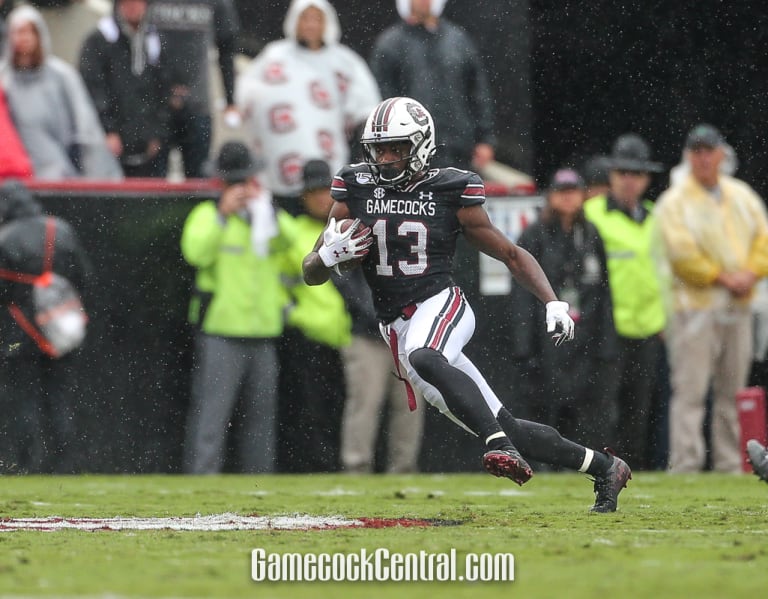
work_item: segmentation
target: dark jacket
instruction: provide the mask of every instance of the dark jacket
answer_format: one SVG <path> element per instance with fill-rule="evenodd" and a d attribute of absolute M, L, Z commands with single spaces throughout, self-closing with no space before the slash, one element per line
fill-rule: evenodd
<path fill-rule="evenodd" d="M 554 217 L 550 222 L 538 221 L 525 229 L 517 242 L 519 246 L 527 250 L 538 260 L 559 298 L 570 303 L 573 310 L 577 311 L 575 337 L 573 341 L 556 348 L 549 337 L 543 324 L 544 309 L 538 299 L 518 285 L 512 291 L 512 309 L 515 315 L 515 325 L 512 332 L 512 353 L 518 360 L 533 360 L 546 370 L 554 364 L 561 364 L 567 368 L 570 357 L 586 355 L 592 358 L 607 360 L 615 356 L 617 342 L 614 325 L 604 246 L 595 226 L 582 218 L 577 221 L 570 233 L 565 232 Z"/>
<path fill-rule="evenodd" d="M 430 112 L 435 122 L 438 145 L 445 144 L 445 148 L 439 148 L 433 165 L 466 168 L 470 166 L 474 146 L 478 143 L 495 144 L 496 140 L 493 131 L 493 101 L 484 67 L 478 50 L 465 30 L 442 18 L 436 30 L 431 31 L 420 25 L 410 25 L 402 21 L 386 30 L 377 38 L 369 63 L 380 88 L 382 97 L 409 96 L 419 100 Z"/>
<path fill-rule="evenodd" d="M 184 109 L 193 114 L 206 115 L 212 112 L 209 104 L 210 88 L 208 61 L 209 44 L 213 41 L 218 51 L 218 59 L 227 105 L 234 105 L 234 56 L 236 48 L 236 40 L 240 26 L 238 16 L 232 0 L 153 0 L 149 7 L 148 18 L 161 32 L 164 53 L 171 68 L 171 85 L 181 85 L 190 89 Z"/>
<path fill-rule="evenodd" d="M 164 141 L 168 135 L 169 107 L 168 103 L 170 82 L 168 67 L 164 66 L 160 48 L 160 37 L 152 26 L 143 26 L 137 34 L 139 47 L 132 50 L 132 40 L 124 32 L 115 17 L 106 17 L 100 21 L 98 28 L 89 35 L 83 45 L 80 58 L 80 71 L 92 98 L 106 133 L 119 133 L 124 147 L 123 160 L 133 156 L 136 161 L 144 154 L 151 140 Z"/>
<path fill-rule="evenodd" d="M 46 221 L 49 217 L 44 215 L 39 204 L 29 191 L 19 183 L 9 182 L 0 187 L 0 269 L 36 275 L 42 273 L 45 250 Z M 40 353 L 34 343 L 19 327 L 5 308 L 9 303 L 15 303 L 29 319 L 33 315 L 31 289 L 29 284 L 9 281 L 0 278 L 0 356 L 5 357 Z M 72 227 L 64 220 L 55 217 L 55 238 L 52 271 L 67 278 L 82 296 L 91 273 L 91 264 Z"/>

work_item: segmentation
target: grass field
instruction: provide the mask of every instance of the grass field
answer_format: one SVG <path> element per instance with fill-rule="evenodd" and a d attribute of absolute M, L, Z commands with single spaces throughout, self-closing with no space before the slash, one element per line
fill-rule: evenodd
<path fill-rule="evenodd" d="M 593 498 L 589 479 L 577 474 L 540 474 L 522 488 L 483 474 L 391 476 L 304 475 L 191 477 L 161 476 L 0 477 L 0 515 L 3 519 L 54 516 L 66 518 L 132 516 L 176 517 L 232 512 L 243 515 L 339 515 L 347 517 L 428 518 L 460 523 L 448 526 L 365 529 L 229 531 L 100 531 L 61 530 L 49 532 L 21 530 L 0 532 L 0 595 L 22 597 L 216 597 L 407 598 L 439 593 L 439 597 L 525 597 L 610 598 L 645 597 L 748 598 L 765 596 L 768 588 L 768 487 L 751 476 L 700 475 L 674 476 L 658 473 L 636 473 L 630 487 L 621 494 L 619 513 L 603 515 L 587 513 Z M 515 557 L 515 582 L 436 582 L 256 583 L 250 579 L 250 551 L 258 546 L 269 552 L 356 552 L 384 547 L 393 552 L 446 552 L 455 547 L 457 554 L 511 552 Z"/>

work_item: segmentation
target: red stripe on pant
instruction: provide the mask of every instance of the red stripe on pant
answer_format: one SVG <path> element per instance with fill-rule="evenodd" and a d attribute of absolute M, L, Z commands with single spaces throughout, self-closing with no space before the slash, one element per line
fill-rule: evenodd
<path fill-rule="evenodd" d="M 428 348 L 436 350 L 442 344 L 443 338 L 446 333 L 448 326 L 460 308 L 462 300 L 461 295 L 456 288 L 452 288 L 451 292 L 455 295 L 445 316 L 443 316 L 437 330 L 432 339 L 428 344 Z"/>

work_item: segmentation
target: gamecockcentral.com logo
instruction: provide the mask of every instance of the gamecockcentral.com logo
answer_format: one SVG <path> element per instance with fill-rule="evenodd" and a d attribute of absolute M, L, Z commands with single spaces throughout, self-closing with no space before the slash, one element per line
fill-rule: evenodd
<path fill-rule="evenodd" d="M 460 558 L 455 548 L 445 552 L 430 552 L 424 551 L 404 553 L 392 552 L 385 548 L 378 548 L 372 551 L 361 548 L 357 553 L 271 553 L 262 548 L 252 549 L 251 560 L 251 578 L 257 582 L 338 582 L 342 581 L 359 582 L 420 582 L 424 581 L 447 582 L 480 582 L 501 581 L 508 582 L 514 580 L 514 555 L 510 553 L 468 553 Z"/>

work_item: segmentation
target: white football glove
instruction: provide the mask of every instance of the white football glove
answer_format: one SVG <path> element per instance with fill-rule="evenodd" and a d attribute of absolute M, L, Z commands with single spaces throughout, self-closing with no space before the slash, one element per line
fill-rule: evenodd
<path fill-rule="evenodd" d="M 374 242 L 369 228 L 364 227 L 367 231 L 362 235 L 355 237 L 355 233 L 361 225 L 360 219 L 355 219 L 354 223 L 344 232 L 338 232 L 336 219 L 332 217 L 323 233 L 323 244 L 318 250 L 318 254 L 326 267 L 330 268 L 340 263 L 363 257 L 368 253 L 368 248 Z"/>
<path fill-rule="evenodd" d="M 562 301 L 551 301 L 546 304 L 546 316 L 547 332 L 551 333 L 556 347 L 561 345 L 563 342 L 572 340 L 574 336 L 574 322 L 568 314 L 569 308 L 569 303 Z"/>

